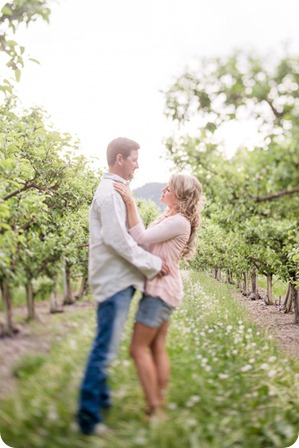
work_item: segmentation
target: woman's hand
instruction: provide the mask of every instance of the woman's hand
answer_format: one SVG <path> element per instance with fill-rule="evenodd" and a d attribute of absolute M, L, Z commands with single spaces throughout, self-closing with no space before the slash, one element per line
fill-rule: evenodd
<path fill-rule="evenodd" d="M 128 187 L 122 183 L 118 182 L 114 182 L 113 185 L 114 188 L 121 196 L 126 205 L 130 205 L 134 203 L 131 193 Z"/>

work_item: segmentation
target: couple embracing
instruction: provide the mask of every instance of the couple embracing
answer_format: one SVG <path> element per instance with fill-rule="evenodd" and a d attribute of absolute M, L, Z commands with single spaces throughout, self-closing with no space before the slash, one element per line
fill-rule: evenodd
<path fill-rule="evenodd" d="M 132 297 L 137 289 L 143 292 L 136 315 L 130 349 L 147 405 L 146 412 L 149 419 L 165 409 L 166 395 L 170 372 L 169 362 L 166 349 L 166 338 L 171 315 L 182 299 L 183 289 L 179 266 L 180 259 L 191 256 L 194 250 L 196 230 L 200 222 L 200 210 L 202 194 L 201 184 L 194 176 L 183 174 L 172 175 L 166 187 L 162 189 L 161 202 L 167 205 L 166 211 L 153 222 L 148 229 L 145 229 L 128 186 L 138 166 L 138 156 L 139 144 L 127 138 L 117 138 L 108 144 L 107 153 L 108 172 L 104 173 L 93 199 L 90 211 L 89 281 L 94 298 L 97 302 L 97 325 L 96 334 L 89 355 L 79 394 L 79 406 L 77 414 L 77 421 L 82 432 L 87 435 L 104 433 L 107 429 L 103 422 L 103 411 L 112 405 L 108 381 L 108 368 L 117 353 Z"/>

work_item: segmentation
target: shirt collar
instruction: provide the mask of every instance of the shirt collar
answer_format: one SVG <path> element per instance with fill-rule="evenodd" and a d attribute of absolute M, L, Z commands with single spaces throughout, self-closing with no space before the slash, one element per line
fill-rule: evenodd
<path fill-rule="evenodd" d="M 126 185 L 130 185 L 128 184 L 130 183 L 121 177 L 113 173 L 105 172 L 103 174 L 103 178 L 105 179 L 109 179 L 118 182 L 120 182 Z"/>

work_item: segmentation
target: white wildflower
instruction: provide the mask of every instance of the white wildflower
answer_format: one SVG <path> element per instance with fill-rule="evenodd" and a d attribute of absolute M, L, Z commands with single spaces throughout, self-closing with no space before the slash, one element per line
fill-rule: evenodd
<path fill-rule="evenodd" d="M 272 362 L 276 361 L 277 357 L 276 359 L 276 356 L 271 356 L 268 360 L 268 362 Z"/>
<path fill-rule="evenodd" d="M 185 420 L 185 424 L 190 427 L 194 427 L 197 426 L 198 423 L 197 420 L 193 419 L 194 418 L 190 418 Z"/>
<path fill-rule="evenodd" d="M 176 410 L 177 408 L 177 404 L 175 403 L 168 403 L 168 406 L 167 406 L 169 410 Z"/>
<path fill-rule="evenodd" d="M 248 364 L 244 366 L 240 369 L 241 372 L 245 372 L 251 370 L 252 368 L 252 366 Z"/>
<path fill-rule="evenodd" d="M 225 379 L 229 378 L 229 375 L 227 374 L 221 373 L 218 375 L 219 379 Z"/>

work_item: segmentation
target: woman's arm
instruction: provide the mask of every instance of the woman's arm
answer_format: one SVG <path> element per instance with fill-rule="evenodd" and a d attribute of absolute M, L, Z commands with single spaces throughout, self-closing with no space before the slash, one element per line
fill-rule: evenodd
<path fill-rule="evenodd" d="M 136 209 L 135 203 L 133 199 L 130 191 L 127 186 L 119 182 L 114 182 L 113 185 L 115 190 L 118 191 L 126 205 L 128 217 L 128 225 L 129 229 L 133 227 L 139 223 L 139 220 L 138 215 Z"/>
<path fill-rule="evenodd" d="M 152 244 L 164 242 L 180 235 L 186 235 L 188 238 L 190 231 L 190 223 L 183 217 L 179 215 L 175 215 L 170 219 L 165 219 L 154 226 L 145 230 L 144 228 L 139 225 L 140 223 L 136 209 L 135 203 L 129 189 L 124 184 L 117 182 L 119 183 L 113 183 L 115 190 L 119 192 L 126 204 L 128 216 L 128 224 L 131 235 L 138 244 Z"/>

